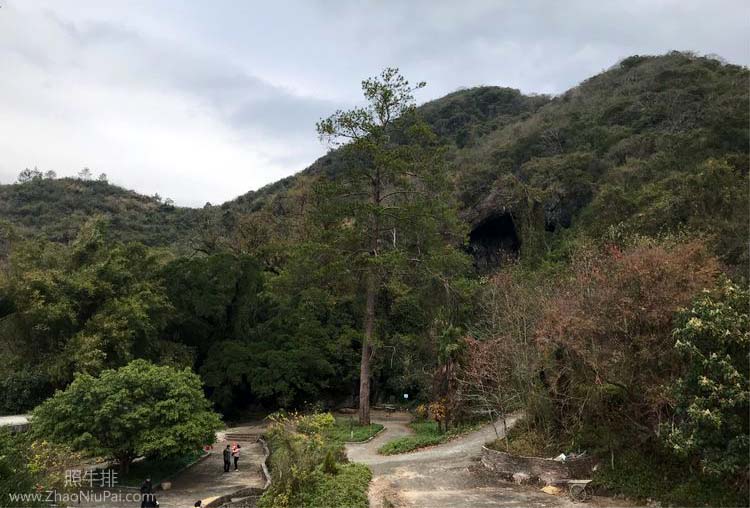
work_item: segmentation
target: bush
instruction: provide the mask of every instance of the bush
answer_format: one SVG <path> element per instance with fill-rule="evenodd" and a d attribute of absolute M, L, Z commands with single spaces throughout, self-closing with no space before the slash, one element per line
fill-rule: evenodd
<path fill-rule="evenodd" d="M 14 434 L 5 429 L 0 429 L 0 506 L 8 507 L 19 506 L 43 506 L 43 503 L 17 502 L 11 500 L 9 494 L 30 494 L 36 490 L 36 485 L 41 475 L 30 466 L 27 447 L 22 445 Z"/>
<path fill-rule="evenodd" d="M 366 466 L 359 464 L 347 464 L 342 441 L 328 436 L 339 436 L 340 432 L 336 432 L 335 418 L 329 413 L 316 413 L 305 415 L 279 413 L 271 416 L 272 423 L 267 433 L 271 450 L 270 462 L 273 479 L 272 485 L 259 502 L 260 508 L 280 508 L 301 506 L 312 507 L 367 507 L 367 489 L 372 475 Z"/>
<path fill-rule="evenodd" d="M 653 499 L 676 506 L 747 506 L 748 492 L 737 491 L 725 482 L 702 474 L 698 471 L 691 471 L 690 462 L 678 459 L 667 450 L 662 449 L 656 444 L 649 454 L 631 448 L 614 455 L 614 469 L 611 463 L 603 465 L 594 475 L 594 487 L 604 489 L 611 493 L 617 493 L 639 500 Z"/>
<path fill-rule="evenodd" d="M 65 482 L 66 471 L 79 466 L 83 460 L 81 455 L 73 452 L 68 447 L 34 439 L 29 432 L 16 433 L 0 428 L 0 506 L 6 507 L 19 506 L 49 506 L 44 503 L 31 500 L 15 501 L 10 499 L 9 494 L 29 494 L 46 490 L 72 491 L 75 487 Z"/>
<path fill-rule="evenodd" d="M 681 457 L 697 457 L 704 472 L 717 477 L 734 477 L 747 474 L 750 451 L 750 425 L 747 418 L 750 413 L 750 369 L 748 363 L 750 356 L 750 291 L 724 280 L 720 288 L 712 292 L 706 291 L 697 298 L 691 309 L 680 313 L 674 335 L 676 339 L 675 348 L 680 354 L 687 366 L 683 375 L 678 378 L 674 386 L 677 401 L 675 425 L 668 429 L 668 444 Z"/>
<path fill-rule="evenodd" d="M 48 378 L 42 373 L 25 370 L 12 373 L 0 380 L 0 414 L 16 414 L 25 412 L 35 407 L 52 394 L 51 385 Z"/>
<path fill-rule="evenodd" d="M 368 467 L 362 464 L 346 464 L 339 467 L 337 474 L 331 475 L 321 472 L 313 489 L 302 494 L 301 498 L 302 502 L 301 506 L 313 508 L 335 508 L 339 507 L 354 508 L 368 508 L 368 498 L 367 493 L 372 474 Z"/>

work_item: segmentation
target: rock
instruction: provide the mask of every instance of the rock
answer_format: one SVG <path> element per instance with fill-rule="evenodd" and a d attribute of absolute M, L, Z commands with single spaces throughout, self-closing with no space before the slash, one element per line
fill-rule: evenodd
<path fill-rule="evenodd" d="M 560 495 L 562 491 L 560 488 L 552 485 L 548 485 L 540 489 L 544 492 L 551 495 Z"/>
<path fill-rule="evenodd" d="M 529 474 L 521 472 L 517 472 L 512 475 L 512 481 L 517 484 L 523 485 L 528 484 L 532 482 L 531 476 Z"/>

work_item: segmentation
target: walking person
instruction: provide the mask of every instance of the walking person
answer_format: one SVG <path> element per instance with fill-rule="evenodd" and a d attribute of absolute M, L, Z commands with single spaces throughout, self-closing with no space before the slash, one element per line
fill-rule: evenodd
<path fill-rule="evenodd" d="M 153 493 L 153 486 L 150 478 L 147 478 L 143 483 L 140 488 L 141 498 L 141 508 L 155 508 L 159 506 L 158 502 L 155 495 Z"/>
<path fill-rule="evenodd" d="M 225 449 L 223 450 L 223 454 L 224 472 L 229 472 L 230 470 L 232 452 L 230 450 L 230 445 L 227 445 Z"/>
<path fill-rule="evenodd" d="M 239 444 L 235 443 L 233 448 L 232 451 L 232 456 L 234 459 L 234 470 L 238 472 L 238 462 L 240 455 L 240 451 L 241 447 Z"/>

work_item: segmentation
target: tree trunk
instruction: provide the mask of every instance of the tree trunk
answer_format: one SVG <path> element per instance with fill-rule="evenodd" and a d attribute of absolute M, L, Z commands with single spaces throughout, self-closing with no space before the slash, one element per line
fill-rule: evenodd
<path fill-rule="evenodd" d="M 370 363 L 372 355 L 372 345 L 374 336 L 376 307 L 376 299 L 379 288 L 377 266 L 371 265 L 367 268 L 366 279 L 366 304 L 364 318 L 364 331 L 360 369 L 359 420 L 360 425 L 370 425 Z M 377 213 L 371 212 L 368 223 L 370 256 L 377 256 L 378 250 L 378 239 L 380 223 Z M 381 206 L 381 196 L 382 186 L 380 169 L 376 168 L 370 191 L 370 201 L 374 209 Z"/>
<path fill-rule="evenodd" d="M 374 332 L 376 297 L 377 287 L 374 274 L 370 272 L 367 276 L 366 291 L 366 304 L 364 320 L 364 332 L 360 370 L 359 416 L 359 423 L 362 425 L 370 425 L 370 362 L 372 354 L 372 343 Z"/>
<path fill-rule="evenodd" d="M 120 457 L 118 458 L 120 473 L 121 477 L 123 475 L 127 475 L 129 472 L 130 465 L 132 461 L 132 459 L 128 456 L 124 456 L 126 457 Z"/>

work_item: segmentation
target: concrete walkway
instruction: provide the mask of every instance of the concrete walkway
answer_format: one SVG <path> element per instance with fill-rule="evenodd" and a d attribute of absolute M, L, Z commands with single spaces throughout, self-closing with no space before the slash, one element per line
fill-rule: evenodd
<path fill-rule="evenodd" d="M 351 461 L 365 463 L 373 470 L 373 479 L 369 489 L 370 508 L 382 508 L 387 506 L 404 507 L 447 508 L 462 506 L 480 507 L 517 506 L 542 508 L 595 506 L 603 501 L 597 499 L 586 504 L 574 503 L 565 496 L 551 496 L 534 487 L 519 486 L 511 483 L 502 482 L 485 470 L 478 461 L 483 444 L 497 437 L 492 424 L 443 444 L 406 454 L 386 456 L 377 454 L 377 449 L 391 439 L 412 433 L 408 425 L 410 415 L 403 413 L 386 414 L 373 411 L 372 420 L 385 425 L 387 429 L 370 442 L 363 444 L 346 444 L 347 455 Z M 515 423 L 516 418 L 510 418 L 509 424 Z M 498 425 L 498 431 L 502 433 L 502 425 Z M 610 499 L 603 505 L 612 505 Z"/>
<path fill-rule="evenodd" d="M 210 455 L 177 475 L 172 481 L 171 489 L 164 491 L 159 490 L 155 494 L 161 508 L 191 508 L 198 499 L 205 500 L 215 497 L 231 494 L 245 487 L 264 487 L 264 478 L 261 471 L 263 452 L 261 444 L 255 441 L 255 437 L 262 432 L 263 425 L 247 425 L 230 428 L 217 434 L 217 440 Z M 239 470 L 224 473 L 222 451 L 227 445 L 238 441 L 241 447 L 241 457 L 239 461 Z M 113 502 L 110 495 L 110 501 L 83 503 L 77 506 L 86 507 L 138 507 L 140 503 L 123 501 Z M 115 488 L 107 490 L 118 495 L 118 499 L 125 499 L 126 493 L 131 495 L 138 491 L 134 489 Z"/>
<path fill-rule="evenodd" d="M 14 430 L 18 431 L 20 430 L 24 430 L 28 427 L 29 423 L 29 415 L 25 414 L 21 415 L 16 415 L 0 416 L 0 427 L 10 427 Z"/>

